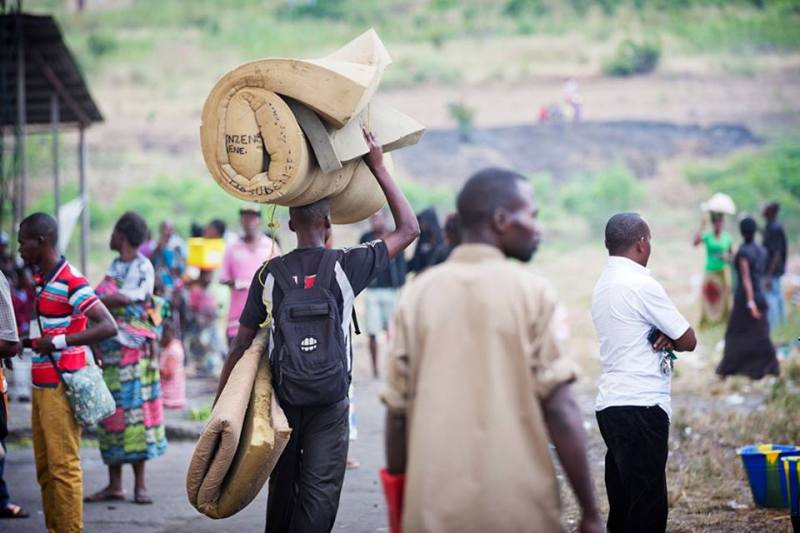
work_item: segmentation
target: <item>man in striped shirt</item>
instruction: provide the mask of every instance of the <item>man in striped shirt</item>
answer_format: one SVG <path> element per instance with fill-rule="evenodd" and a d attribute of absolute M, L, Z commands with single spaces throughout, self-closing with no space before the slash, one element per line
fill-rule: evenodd
<path fill-rule="evenodd" d="M 36 353 L 32 365 L 32 433 L 38 481 L 41 487 L 46 528 L 50 531 L 82 531 L 82 474 L 80 464 L 80 429 L 72 413 L 53 361 L 61 372 L 74 372 L 86 366 L 87 346 L 116 335 L 117 327 L 110 313 L 97 297 L 85 277 L 70 265 L 57 249 L 58 229 L 56 221 L 45 213 L 34 213 L 22 221 L 19 230 L 19 252 L 25 262 L 36 269 L 37 312 L 42 337 L 31 342 Z"/>

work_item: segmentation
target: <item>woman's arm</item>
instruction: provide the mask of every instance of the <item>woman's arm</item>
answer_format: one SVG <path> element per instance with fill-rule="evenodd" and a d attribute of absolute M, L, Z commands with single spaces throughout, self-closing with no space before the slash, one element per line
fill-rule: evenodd
<path fill-rule="evenodd" d="M 707 222 L 703 219 L 700 227 L 697 231 L 694 237 L 693 242 L 693 246 L 697 247 L 699 245 L 703 242 L 703 234 L 705 230 Z"/>
<path fill-rule="evenodd" d="M 761 313 L 756 304 L 754 297 L 754 290 L 750 274 L 750 269 L 749 264 L 745 258 L 741 257 L 738 261 L 738 265 L 741 273 L 741 281 L 747 300 L 747 306 L 750 311 L 752 317 L 757 320 L 761 320 Z"/>
<path fill-rule="evenodd" d="M 117 292 L 119 293 L 109 295 L 99 296 L 99 298 L 104 305 L 109 309 L 117 308 L 125 306 L 132 302 L 125 294 Z"/>

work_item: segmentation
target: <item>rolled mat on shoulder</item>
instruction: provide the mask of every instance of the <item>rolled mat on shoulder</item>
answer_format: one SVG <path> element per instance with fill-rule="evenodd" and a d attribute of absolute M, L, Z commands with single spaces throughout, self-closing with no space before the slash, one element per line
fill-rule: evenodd
<path fill-rule="evenodd" d="M 269 58 L 246 63 L 224 75 L 212 89 L 204 105 L 200 130 L 202 150 L 206 164 L 213 177 L 226 192 L 242 200 L 291 206 L 305 205 L 326 197 L 331 197 L 331 216 L 334 223 L 352 223 L 368 217 L 383 206 L 385 200 L 382 191 L 361 157 L 369 151 L 361 132 L 362 125 L 368 127 L 386 152 L 417 143 L 425 128 L 412 118 L 373 98 L 383 74 L 391 59 L 376 33 L 369 30 L 329 56 L 316 60 Z"/>
<path fill-rule="evenodd" d="M 284 414 L 272 392 L 269 366 L 265 355 L 268 332 L 262 329 L 234 368 L 199 439 L 189 465 L 186 484 L 189 501 L 198 511 L 212 518 L 223 518 L 233 515 L 248 505 L 258 494 L 271 473 L 290 437 L 291 430 Z"/>

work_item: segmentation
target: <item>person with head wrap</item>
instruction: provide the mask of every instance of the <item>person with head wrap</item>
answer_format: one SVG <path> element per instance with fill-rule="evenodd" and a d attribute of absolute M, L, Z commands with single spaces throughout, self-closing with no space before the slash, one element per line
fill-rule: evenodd
<path fill-rule="evenodd" d="M 706 254 L 706 259 L 701 294 L 701 316 L 700 327 L 724 323 L 727 319 L 730 312 L 730 279 L 728 271 L 728 266 L 732 253 L 732 239 L 730 234 L 724 230 L 724 213 L 710 212 L 711 230 L 706 230 L 706 222 L 705 218 L 694 238 L 694 247 L 704 243 Z"/>

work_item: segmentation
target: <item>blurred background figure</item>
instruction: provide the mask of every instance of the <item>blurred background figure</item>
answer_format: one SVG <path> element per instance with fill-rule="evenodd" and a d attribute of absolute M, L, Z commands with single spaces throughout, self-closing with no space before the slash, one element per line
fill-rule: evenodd
<path fill-rule="evenodd" d="M 14 274 L 10 280 L 10 287 L 11 299 L 18 332 L 20 338 L 39 337 L 38 324 L 35 328 L 35 335 L 31 334 L 32 324 L 35 324 L 35 285 L 32 274 L 26 266 L 17 266 L 14 270 Z M 20 355 L 9 368 L 9 395 L 19 401 L 28 401 L 31 397 L 31 358 L 34 354 L 30 348 L 25 348 Z"/>
<path fill-rule="evenodd" d="M 280 247 L 269 237 L 263 233 L 262 227 L 261 208 L 258 204 L 246 204 L 239 211 L 242 234 L 226 247 L 221 268 L 219 282 L 230 287 L 230 300 L 226 333 L 229 346 L 239 327 L 239 319 L 246 303 L 248 291 L 251 282 L 255 274 L 264 263 L 274 257 L 281 255 Z"/>
<path fill-rule="evenodd" d="M 178 284 L 185 265 L 185 261 L 187 253 L 185 241 L 179 236 L 170 220 L 163 220 L 159 227 L 159 238 L 150 258 L 157 276 L 161 278 L 163 285 L 165 298 L 170 299 Z"/>
<path fill-rule="evenodd" d="M 218 377 L 221 370 L 226 347 L 218 335 L 217 326 L 219 307 L 215 294 L 211 287 L 213 278 L 213 271 L 206 269 L 201 270 L 197 280 L 190 282 L 188 289 L 186 312 L 187 319 L 184 334 L 184 343 L 190 355 L 190 359 L 198 377 Z"/>
<path fill-rule="evenodd" d="M 766 222 L 763 234 L 763 245 L 768 255 L 764 282 L 765 294 L 768 306 L 767 317 L 771 332 L 786 320 L 785 305 L 781 282 L 782 277 L 785 273 L 787 253 L 787 239 L 783 226 L 778 219 L 780 205 L 774 201 L 765 206 L 762 213 Z"/>
<path fill-rule="evenodd" d="M 725 222 L 725 213 L 734 214 L 735 208 L 731 199 L 726 195 L 717 193 L 700 207 L 709 214 L 709 219 L 711 223 L 711 229 L 707 230 L 707 219 L 703 219 L 693 241 L 695 248 L 703 243 L 706 254 L 706 260 L 701 288 L 701 310 L 700 327 L 706 327 L 727 322 L 730 312 L 731 290 L 731 282 L 728 268 L 732 255 L 732 239 L 730 234 L 724 230 Z"/>
<path fill-rule="evenodd" d="M 579 122 L 582 117 L 582 104 L 579 92 L 578 82 L 573 78 L 569 78 L 564 84 L 563 91 L 565 104 L 567 108 L 567 113 L 573 122 Z"/>
<path fill-rule="evenodd" d="M 378 352 L 378 336 L 384 334 L 390 335 L 390 328 L 399 289 L 405 284 L 406 276 L 408 269 L 404 254 L 400 252 L 390 262 L 389 267 L 372 280 L 365 292 L 365 316 L 364 329 L 368 336 L 369 348 L 373 375 L 376 379 L 379 375 Z M 361 244 L 383 239 L 390 231 L 384 212 L 380 211 L 370 216 L 370 230 L 362 235 L 360 239 Z"/>
<path fill-rule="evenodd" d="M 16 264 L 13 255 L 8 251 L 9 241 L 9 237 L 7 233 L 3 231 L 0 231 L 0 270 L 10 281 Z"/>
<path fill-rule="evenodd" d="M 223 220 L 219 219 L 213 219 L 205 226 L 202 237 L 212 239 L 224 239 L 226 231 L 226 224 Z"/>
<path fill-rule="evenodd" d="M 155 247 L 149 257 L 153 267 L 155 276 L 155 293 L 166 301 L 170 309 L 171 319 L 175 322 L 176 334 L 180 338 L 185 311 L 185 303 L 182 297 L 183 282 L 182 277 L 186 266 L 187 248 L 186 242 L 178 235 L 173 224 L 170 220 L 166 219 L 159 224 L 159 237 Z"/>
<path fill-rule="evenodd" d="M 186 394 L 185 371 L 184 367 L 185 357 L 183 346 L 180 341 L 175 335 L 175 329 L 172 321 L 165 321 L 160 341 L 161 351 L 159 359 L 159 366 L 163 405 L 166 408 L 180 409 L 186 406 Z"/>
<path fill-rule="evenodd" d="M 19 352 L 20 346 L 20 337 L 13 307 L 10 286 L 4 274 L 0 271 L 0 407 L 3 411 L 0 415 L 0 518 L 26 518 L 30 515 L 11 500 L 7 485 L 3 477 L 4 472 L 6 447 L 5 441 L 8 431 L 7 425 L 8 401 L 7 391 L 8 387 L 4 373 L 3 366 L 12 367 L 11 358 Z"/>
<path fill-rule="evenodd" d="M 431 263 L 430 267 L 439 264 L 447 260 L 453 249 L 461 243 L 461 232 L 457 213 L 451 213 L 445 218 L 444 231 L 444 243 L 436 246 L 432 254 Z"/>
<path fill-rule="evenodd" d="M 724 378 L 729 375 L 744 375 L 756 380 L 770 374 L 779 375 L 779 366 L 775 349 L 770 338 L 769 327 L 766 316 L 767 304 L 763 288 L 763 282 L 767 269 L 768 254 L 766 249 L 754 241 L 757 228 L 756 222 L 752 217 L 747 217 L 740 222 L 740 231 L 744 241 L 733 258 L 738 281 L 734 297 L 734 304 L 725 335 L 724 355 L 716 370 L 717 374 Z"/>
<path fill-rule="evenodd" d="M 421 232 L 412 258 L 408 265 L 408 271 L 419 274 L 433 264 L 434 255 L 436 248 L 444 243 L 444 236 L 434 207 L 430 207 L 417 214 L 417 217 Z"/>

